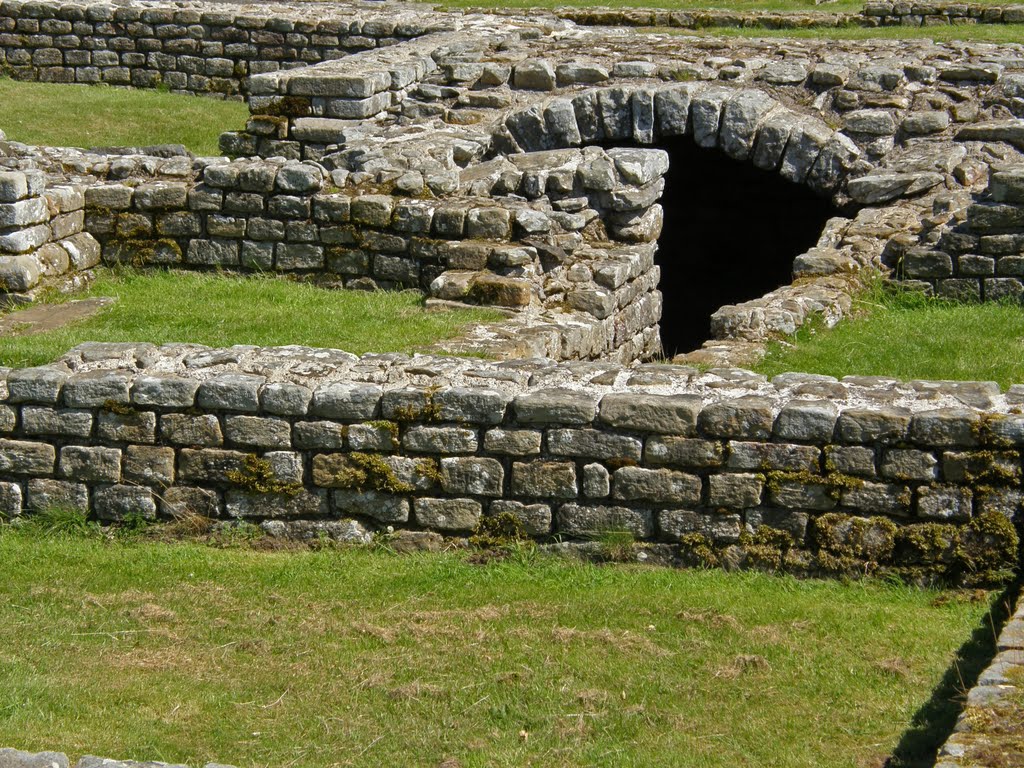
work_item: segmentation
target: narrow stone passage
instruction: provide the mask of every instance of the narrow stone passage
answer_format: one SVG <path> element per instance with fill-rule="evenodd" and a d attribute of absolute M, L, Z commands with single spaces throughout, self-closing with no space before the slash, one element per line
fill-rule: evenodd
<path fill-rule="evenodd" d="M 829 201 L 804 186 L 788 182 L 775 173 L 761 170 L 748 163 L 735 162 L 717 150 L 700 149 L 689 137 L 657 145 L 671 154 L 663 200 L 665 222 L 656 259 L 662 270 L 660 286 L 665 298 L 661 327 L 662 342 L 667 356 L 696 349 L 708 338 L 710 317 L 719 307 L 756 298 L 791 281 L 793 259 L 816 243 L 827 219 L 837 213 Z"/>

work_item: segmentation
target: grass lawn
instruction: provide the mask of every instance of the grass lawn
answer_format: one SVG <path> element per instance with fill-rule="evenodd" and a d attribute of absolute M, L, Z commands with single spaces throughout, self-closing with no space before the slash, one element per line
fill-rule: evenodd
<path fill-rule="evenodd" d="M 895 766 L 924 766 L 951 727 L 958 674 L 969 681 L 993 643 L 986 616 L 992 595 L 935 592 L 871 581 L 847 584 L 741 573 L 577 564 L 524 551 L 508 560 L 475 566 L 459 553 L 398 556 L 368 549 L 275 552 L 129 539 L 61 538 L 8 528 L 0 533 L 0 680 L 0 745 L 200 764 L 212 759 L 244 766 L 527 766 L 876 767 L 900 744 Z M 974 633 L 967 658 L 952 664 Z"/>
<path fill-rule="evenodd" d="M 0 78 L 0 129 L 6 133 L 8 139 L 34 145 L 90 147 L 99 146 L 141 146 L 168 143 L 183 144 L 197 155 L 219 155 L 218 138 L 221 132 L 242 128 L 249 114 L 248 106 L 242 101 L 222 101 L 203 97 L 172 94 L 155 90 L 139 90 L 98 85 L 76 85 L 18 82 L 8 78 Z"/>
<path fill-rule="evenodd" d="M 890 376 L 902 379 L 925 379 L 994 380 L 1004 387 L 1024 381 L 1024 307 L 1008 303 L 958 304 L 928 298 L 915 292 L 876 291 L 860 302 L 858 316 L 843 321 L 830 330 L 814 326 L 803 328 L 789 342 L 772 344 L 767 357 L 755 369 L 769 376 L 792 370 L 842 377 L 849 374 Z"/>
<path fill-rule="evenodd" d="M 117 301 L 97 316 L 44 333 L 0 337 L 0 363 L 10 366 L 39 365 L 53 360 L 75 345 L 86 341 L 135 342 L 187 342 L 219 347 L 245 343 L 263 346 L 296 344 L 344 349 L 353 353 L 411 351 L 457 335 L 467 324 L 493 322 L 501 316 L 489 310 L 424 311 L 421 296 L 415 292 L 373 292 L 330 290 L 270 276 L 245 276 L 157 270 L 101 269 L 94 285 L 73 298 L 92 296 L 117 296 Z"/>
<path fill-rule="evenodd" d="M 754 28 L 714 27 L 697 31 L 674 28 L 640 28 L 649 32 L 675 34 L 685 36 L 712 36 L 762 38 L 861 40 L 880 39 L 894 40 L 911 39 L 928 39 L 940 42 L 964 40 L 999 43 L 1024 43 L 1024 24 L 974 24 L 919 27 L 894 26 L 873 28 L 850 27 L 842 28 L 825 28 L 790 30 L 777 30 Z"/>
<path fill-rule="evenodd" d="M 752 12 L 770 12 L 783 11 L 790 12 L 859 13 L 865 5 L 861 0 L 840 0 L 817 3 L 813 0 L 617 0 L 613 3 L 606 0 L 443 0 L 423 0 L 438 8 L 540 8 L 551 9 L 565 7 L 655 8 L 673 10 L 713 9 Z M 1002 0 L 980 0 L 980 4 L 1000 4 Z"/>

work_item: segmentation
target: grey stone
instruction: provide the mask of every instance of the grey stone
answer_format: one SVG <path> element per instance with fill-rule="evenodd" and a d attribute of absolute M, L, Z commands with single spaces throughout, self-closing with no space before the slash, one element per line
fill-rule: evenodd
<path fill-rule="evenodd" d="M 403 446 L 410 451 L 445 454 L 460 453 L 472 453 L 476 451 L 478 446 L 478 439 L 476 430 L 463 427 L 413 425 L 407 429 L 402 439 Z"/>
<path fill-rule="evenodd" d="M 964 521 L 972 517 L 973 495 L 971 488 L 953 485 L 928 485 L 918 488 L 917 495 L 917 513 L 919 517 L 955 521 Z"/>
<path fill-rule="evenodd" d="M 712 507 L 723 507 L 733 509 L 745 509 L 758 506 L 761 502 L 764 485 L 764 480 L 763 476 L 756 474 L 726 474 L 710 475 L 709 482 L 708 505 Z"/>
<path fill-rule="evenodd" d="M 516 397 L 513 404 L 515 414 L 518 421 L 524 424 L 540 423 L 545 424 L 588 424 L 592 422 L 597 412 L 597 398 L 594 394 L 566 389 L 544 389 L 522 394 Z"/>
<path fill-rule="evenodd" d="M 503 514 L 509 514 L 517 518 L 522 525 L 525 533 L 531 536 L 546 536 L 551 533 L 552 517 L 551 507 L 546 504 L 525 504 L 516 501 L 502 500 L 496 500 L 491 503 L 490 510 L 490 515 L 495 516 Z"/>
<path fill-rule="evenodd" d="M 175 453 L 172 448 L 151 446 L 128 445 L 125 450 L 123 458 L 123 467 L 124 479 L 126 483 L 143 485 L 164 488 L 173 484 L 175 475 Z"/>
<path fill-rule="evenodd" d="M 704 514 L 686 510 L 663 510 L 658 513 L 658 526 L 663 537 L 677 540 L 683 535 L 689 533 L 701 533 L 716 543 L 731 543 L 738 540 L 742 531 L 742 520 L 740 514 Z"/>
<path fill-rule="evenodd" d="M 888 111 L 880 109 L 865 109 L 852 111 L 846 114 L 844 118 L 844 129 L 850 133 L 868 134 L 873 136 L 892 135 L 896 130 L 896 124 L 892 114 Z"/>
<path fill-rule="evenodd" d="M 773 430 L 775 437 L 786 440 L 815 443 L 830 442 L 838 419 L 838 409 L 832 404 L 826 401 L 793 400 L 783 407 L 776 418 Z"/>
<path fill-rule="evenodd" d="M 711 86 L 697 92 L 691 97 L 690 129 L 697 144 L 702 147 L 711 148 L 717 145 L 722 112 L 724 105 L 734 94 L 733 90 L 721 87 Z"/>
<path fill-rule="evenodd" d="M 8 402 L 15 403 L 25 403 L 56 404 L 59 400 L 61 389 L 69 377 L 69 373 L 65 370 L 51 367 L 20 368 L 12 371 L 7 375 Z"/>
<path fill-rule="evenodd" d="M 225 494 L 225 510 L 228 517 L 248 519 L 257 518 L 302 517 L 326 516 L 328 512 L 327 491 L 316 491 L 302 490 L 297 493 L 254 493 L 238 490 L 228 490 Z"/>
<path fill-rule="evenodd" d="M 114 448 L 74 446 L 66 446 L 60 449 L 60 461 L 59 468 L 61 476 L 68 479 L 89 484 L 102 483 L 119 483 L 121 478 L 121 450 Z"/>
<path fill-rule="evenodd" d="M 500 462 L 494 459 L 477 457 L 455 457 L 441 459 L 440 463 L 442 487 L 446 493 L 456 495 L 467 494 L 477 496 L 485 496 L 500 497 L 503 493 L 504 471 Z"/>
<path fill-rule="evenodd" d="M 748 396 L 722 402 L 713 403 L 702 410 L 698 421 L 700 429 L 705 435 L 712 437 L 766 440 L 770 438 L 774 419 L 773 407 L 770 401 L 763 398 Z"/>
<path fill-rule="evenodd" d="M 209 414 L 194 416 L 182 414 L 167 414 L 160 417 L 160 436 L 162 440 L 173 445 L 215 447 L 223 444 L 223 437 L 219 420 L 216 416 Z"/>
<path fill-rule="evenodd" d="M 41 512 L 53 510 L 71 510 L 88 513 L 89 505 L 88 487 L 84 484 L 55 480 L 33 478 L 27 483 L 27 499 L 26 506 L 30 511 Z"/>
<path fill-rule="evenodd" d="M 843 490 L 841 497 L 842 505 L 870 515 L 888 515 L 901 516 L 910 514 L 911 496 L 910 489 L 903 485 L 876 483 L 866 481 L 859 486 Z"/>
<path fill-rule="evenodd" d="M 32 406 L 24 406 L 21 414 L 22 430 L 27 435 L 49 435 L 85 438 L 89 437 L 92 431 L 93 417 L 90 411 L 73 409 L 55 409 Z"/>
<path fill-rule="evenodd" d="M 695 505 L 700 504 L 702 483 L 698 476 L 667 469 L 647 469 L 639 467 L 622 467 L 613 474 L 613 498 L 620 500 Z"/>
<path fill-rule="evenodd" d="M 132 411 L 121 413 L 105 410 L 100 410 L 96 420 L 96 432 L 99 439 L 108 442 L 118 442 L 151 443 L 155 442 L 157 419 L 153 412 L 145 411 Z"/>
<path fill-rule="evenodd" d="M 549 91 L 554 89 L 556 85 L 556 74 L 552 62 L 546 59 L 529 59 L 516 65 L 513 70 L 513 83 L 516 88 L 527 90 Z"/>
<path fill-rule="evenodd" d="M 436 394 L 433 401 L 439 408 L 439 418 L 444 421 L 463 422 L 488 425 L 496 425 L 502 423 L 510 397 L 498 390 L 457 387 L 444 389 Z"/>
<path fill-rule="evenodd" d="M 102 407 L 108 403 L 125 404 L 129 402 L 129 389 L 132 379 L 127 375 L 119 372 L 98 370 L 84 373 L 77 373 L 67 380 L 63 389 L 63 399 L 66 406 L 78 408 Z"/>
<path fill-rule="evenodd" d="M 69 760 L 63 753 L 49 752 L 30 753 L 10 748 L 0 748 L 0 767 L 5 768 L 69 768 Z M 3 196 L 4 176 L 12 176 L 16 174 L 0 174 L 0 200 Z"/>
<path fill-rule="evenodd" d="M 405 498 L 374 491 L 358 491 L 338 489 L 331 491 L 331 506 L 334 511 L 345 515 L 349 514 L 372 518 L 384 523 L 405 523 L 409 521 L 409 514 L 410 510 L 409 501 Z"/>
<path fill-rule="evenodd" d="M 722 115 L 722 121 L 718 139 L 720 146 L 727 156 L 737 160 L 746 160 L 751 156 L 759 126 L 769 113 L 778 106 L 778 102 L 766 94 L 755 90 L 745 90 L 731 98 L 725 103 Z"/>
<path fill-rule="evenodd" d="M 318 388 L 314 391 L 309 413 L 313 416 L 350 421 L 372 419 L 377 414 L 382 394 L 381 388 L 375 385 L 363 384 L 332 383 Z"/>
<path fill-rule="evenodd" d="M 229 474 L 244 471 L 246 458 L 249 454 L 237 451 L 208 448 L 198 449 L 183 448 L 179 453 L 178 472 L 180 481 L 187 483 L 230 483 Z"/>
<path fill-rule="evenodd" d="M 260 391 L 260 406 L 264 412 L 282 416 L 305 416 L 308 412 L 312 397 L 312 391 L 307 387 L 298 384 L 275 382 L 266 384 Z"/>
<path fill-rule="evenodd" d="M 226 416 L 225 421 L 225 431 L 228 441 L 242 447 L 267 449 L 280 448 L 288 448 L 291 444 L 291 424 L 284 419 L 252 416 Z"/>
<path fill-rule="evenodd" d="M 494 428 L 484 433 L 484 450 L 488 452 L 506 455 L 521 456 L 535 455 L 541 452 L 542 433 L 538 430 Z"/>
<path fill-rule="evenodd" d="M 594 429 L 551 429 L 547 438 L 549 452 L 554 455 L 607 460 L 616 460 L 639 461 L 641 457 L 642 446 L 638 439 L 623 435 L 614 434 Z"/>
<path fill-rule="evenodd" d="M 888 479 L 907 481 L 911 480 L 928 482 L 938 478 L 938 460 L 931 452 L 908 449 L 891 449 L 884 453 L 880 469 L 880 474 Z"/>
<path fill-rule="evenodd" d="M 611 487 L 610 478 L 610 474 L 607 468 L 601 464 L 595 463 L 584 465 L 581 486 L 583 496 L 590 498 L 603 498 L 609 496 Z"/>
<path fill-rule="evenodd" d="M 513 496 L 549 499 L 568 499 L 577 497 L 576 467 L 574 462 L 535 461 L 531 462 L 515 462 L 512 466 L 511 492 Z"/>
<path fill-rule="evenodd" d="M 793 480 L 781 480 L 769 485 L 769 500 L 772 505 L 788 509 L 826 511 L 833 509 L 837 503 L 836 494 L 834 490 L 823 482 L 804 482 Z"/>
<path fill-rule="evenodd" d="M 649 538 L 653 533 L 653 516 L 649 510 L 639 510 L 618 506 L 585 506 L 567 502 L 558 509 L 556 527 L 558 532 L 566 536 L 582 538 L 596 538 L 606 533 L 625 531 L 640 539 Z"/>
<path fill-rule="evenodd" d="M 936 172 L 923 171 L 902 173 L 896 172 L 878 172 L 851 179 L 847 185 L 848 194 L 857 202 L 865 204 L 875 204 L 888 201 L 900 197 L 910 197 L 924 192 L 942 183 L 944 179 L 942 175 Z"/>
<path fill-rule="evenodd" d="M 93 505 L 96 516 L 101 520 L 115 522 L 123 521 L 135 516 L 148 520 L 156 519 L 157 509 L 156 502 L 151 489 L 139 486 L 119 485 L 98 487 L 93 493 Z"/>
<path fill-rule="evenodd" d="M 973 410 L 948 408 L 914 414 L 910 426 L 910 439 L 924 446 L 955 447 L 960 446 L 977 446 L 981 417 Z"/>
<path fill-rule="evenodd" d="M 164 516 L 177 519 L 192 516 L 197 516 L 205 518 L 217 518 L 220 513 L 220 500 L 216 491 L 202 488 L 183 486 L 178 485 L 168 488 L 160 493 L 159 500 L 160 513 Z"/>
<path fill-rule="evenodd" d="M 855 443 L 896 442 L 906 439 L 911 421 L 911 414 L 907 409 L 891 407 L 869 409 L 853 408 L 842 411 L 839 418 L 837 435 L 841 441 L 847 443 Z"/>
<path fill-rule="evenodd" d="M 132 386 L 131 396 L 132 402 L 138 405 L 171 408 L 189 408 L 195 406 L 195 399 L 199 386 L 199 382 L 189 378 L 170 376 L 143 375 L 136 378 Z"/>
<path fill-rule="evenodd" d="M 49 475 L 53 473 L 56 460 L 56 450 L 52 445 L 18 440 L 0 440 L 0 472 L 13 474 L 34 475 Z"/>
<path fill-rule="evenodd" d="M 442 530 L 473 531 L 479 523 L 482 515 L 482 506 L 480 502 L 472 499 L 449 499 L 415 498 L 414 503 L 414 511 L 416 522 L 426 528 Z"/>
<path fill-rule="evenodd" d="M 199 406 L 205 409 L 247 412 L 255 412 L 259 410 L 259 390 L 266 380 L 261 376 L 225 373 L 203 382 L 198 391 L 197 402 Z"/>
<path fill-rule="evenodd" d="M 724 445 L 720 442 L 706 440 L 665 436 L 667 437 L 651 437 L 647 441 L 644 453 L 644 462 L 657 465 L 663 464 L 696 468 L 721 466 L 724 460 Z"/>
<path fill-rule="evenodd" d="M 698 415 L 702 406 L 701 397 L 694 395 L 657 395 L 638 393 L 612 393 L 604 396 L 600 404 L 600 419 L 603 423 L 621 429 L 688 436 L 695 434 Z"/>
<path fill-rule="evenodd" d="M 733 441 L 729 443 L 729 454 L 726 466 L 730 469 L 763 471 L 767 469 L 779 471 L 808 472 L 817 472 L 821 453 L 820 449 L 815 446 L 779 443 L 747 442 Z"/>
<path fill-rule="evenodd" d="M 397 449 L 399 444 L 397 424 L 392 423 L 387 425 L 381 424 L 354 424 L 348 427 L 347 436 L 350 448 L 357 451 L 368 451 L 391 452 Z M 333 449 L 341 448 L 341 427 L 331 422 L 317 422 L 327 430 L 333 427 L 338 427 L 337 444 L 322 447 Z M 327 431 L 324 436 L 334 436 L 331 432 Z"/>

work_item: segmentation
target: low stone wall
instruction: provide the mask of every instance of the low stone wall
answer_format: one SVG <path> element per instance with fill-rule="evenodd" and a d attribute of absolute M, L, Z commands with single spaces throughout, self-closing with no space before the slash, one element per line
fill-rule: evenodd
<path fill-rule="evenodd" d="M 958 768 L 970 766 L 998 766 L 1011 765 L 1020 759 L 1022 752 L 1021 732 L 1024 727 L 1024 601 L 1018 599 L 1017 608 L 998 636 L 995 657 L 968 693 L 965 709 L 959 716 L 953 733 L 940 750 L 935 768 Z"/>
<path fill-rule="evenodd" d="M 100 3 L 66 3 L 6 0 L 0 4 L 0 70 L 18 79 L 65 83 L 104 83 L 148 88 L 163 87 L 179 92 L 234 96 L 246 93 L 245 79 L 252 75 L 316 63 L 414 38 L 446 26 L 421 14 L 398 14 L 363 11 L 355 13 L 334 7 L 328 15 L 287 8 L 268 14 L 239 13 L 229 6 L 138 7 Z"/>
<path fill-rule="evenodd" d="M 56 506 L 87 511 L 103 521 L 195 515 L 264 524 L 269 531 L 287 535 L 326 534 L 361 542 L 380 530 L 413 529 L 468 536 L 486 519 L 509 515 L 533 538 L 593 541 L 620 530 L 640 541 L 667 543 L 684 562 L 786 570 L 807 575 L 892 571 L 910 579 L 974 583 L 1001 579 L 1016 563 L 1024 417 L 1007 412 L 1023 401 L 1019 386 L 1003 396 L 994 384 L 890 381 L 786 374 L 773 382 L 739 371 L 698 372 L 678 366 L 620 366 L 531 360 L 490 365 L 449 358 L 349 354 L 328 350 L 86 344 L 53 366 L 7 371 L 0 410 L 0 510 L 6 518 Z"/>
<path fill-rule="evenodd" d="M 36 172 L 0 172 L 0 284 L 5 292 L 0 295 L 0 301 L 9 305 L 32 300 L 42 280 L 49 277 L 66 288 L 76 287 L 87 279 L 87 270 L 100 262 L 100 247 L 96 240 L 84 230 L 84 201 L 81 189 L 71 185 L 46 187 L 44 174 Z"/>
<path fill-rule="evenodd" d="M 1024 22 L 1024 5 L 1001 6 L 977 3 L 937 2 L 890 2 L 886 0 L 869 0 L 860 13 L 831 13 L 827 11 L 795 12 L 739 11 L 708 9 L 671 11 L 660 9 L 581 8 L 559 8 L 554 11 L 557 16 L 581 25 L 661 27 L 672 27 L 684 29 L 740 28 L 787 29 L 792 30 L 818 28 L 895 26 L 923 26 L 984 23 L 991 24 Z"/>
<path fill-rule="evenodd" d="M 180 764 L 155 763 L 151 761 L 141 762 L 130 760 L 119 760 L 86 755 L 73 763 L 69 759 L 66 754 L 57 752 L 43 752 L 33 753 L 10 748 L 0 748 L 0 768 L 71 768 L 140 768 L 151 768 L 156 765 L 165 768 L 189 768 Z M 207 763 L 205 768 L 234 768 L 233 766 L 217 763 Z"/>

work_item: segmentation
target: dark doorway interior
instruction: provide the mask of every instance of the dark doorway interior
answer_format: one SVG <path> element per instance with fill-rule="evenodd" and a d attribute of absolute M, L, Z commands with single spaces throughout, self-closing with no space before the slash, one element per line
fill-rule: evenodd
<path fill-rule="evenodd" d="M 749 163 L 734 161 L 719 151 L 700 149 L 689 137 L 657 145 L 670 153 L 670 163 L 663 200 L 665 222 L 656 259 L 662 270 L 660 286 L 664 296 L 661 336 L 666 356 L 694 350 L 710 337 L 710 317 L 720 306 L 752 300 L 791 281 L 793 259 L 816 243 L 828 218 L 837 214 L 829 200 L 820 198 L 803 185 L 788 182 L 773 172 L 762 171 Z"/>

